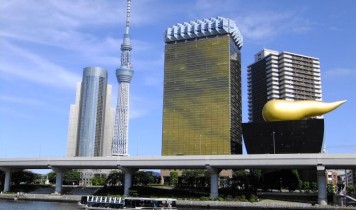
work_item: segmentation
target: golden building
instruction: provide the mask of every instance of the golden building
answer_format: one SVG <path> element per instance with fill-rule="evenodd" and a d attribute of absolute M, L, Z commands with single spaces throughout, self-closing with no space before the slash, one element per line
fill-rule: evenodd
<path fill-rule="evenodd" d="M 166 36 L 164 76 L 164 87 L 162 155 L 215 155 L 242 154 L 241 135 L 241 63 L 240 50 L 242 46 L 242 37 L 233 21 L 222 17 L 218 17 L 174 25 L 166 30 Z"/>

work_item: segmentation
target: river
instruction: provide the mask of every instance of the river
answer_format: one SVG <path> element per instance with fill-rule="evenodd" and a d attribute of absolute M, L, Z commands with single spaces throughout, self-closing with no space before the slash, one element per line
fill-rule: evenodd
<path fill-rule="evenodd" d="M 51 202 L 31 201 L 16 201 L 4 200 L 0 200 L 0 210 L 77 210 L 79 209 L 77 204 L 75 203 L 67 203 Z"/>
<path fill-rule="evenodd" d="M 78 210 L 80 209 L 77 203 L 52 202 L 34 201 L 24 201 L 18 200 L 20 201 L 6 200 L 0 200 L 0 210 Z M 276 207 L 266 206 L 266 208 L 243 207 L 225 208 L 216 208 L 212 207 L 208 208 L 198 207 L 180 207 L 177 209 L 182 210 L 221 210 L 242 209 L 247 210 L 245 209 L 254 210 L 273 209 Z M 297 208 L 289 207 L 288 209 L 292 210 L 295 209 L 314 209 L 316 208 L 301 207 Z M 283 208 L 278 208 L 278 207 L 275 209 L 285 209 Z M 319 209 L 323 209 L 321 206 Z M 333 208 L 328 207 L 331 209 Z"/>
<path fill-rule="evenodd" d="M 0 200 L 0 210 L 80 210 L 79 206 L 75 203 L 71 203 L 53 202 L 30 201 L 22 201 L 4 200 Z M 208 208 L 197 208 L 199 207 L 191 208 L 185 208 L 187 207 L 181 208 L 181 207 L 178 209 L 187 210 L 203 210 Z M 209 208 L 209 210 L 219 210 L 216 208 Z"/>

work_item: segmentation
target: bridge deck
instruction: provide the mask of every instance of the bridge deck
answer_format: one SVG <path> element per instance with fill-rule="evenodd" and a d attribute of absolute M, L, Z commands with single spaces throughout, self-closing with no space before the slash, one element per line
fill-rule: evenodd
<path fill-rule="evenodd" d="M 326 168 L 339 169 L 352 169 L 356 168 L 356 154 L 261 154 L 259 155 L 224 155 L 194 156 L 144 156 L 140 157 L 136 156 L 92 157 L 49 158 L 0 158 L 0 168 L 37 169 L 59 168 L 66 169 L 116 169 L 122 167 L 141 169 L 193 169 L 206 168 L 206 166 L 222 169 L 266 168 L 314 168 L 318 165 L 322 165 Z"/>

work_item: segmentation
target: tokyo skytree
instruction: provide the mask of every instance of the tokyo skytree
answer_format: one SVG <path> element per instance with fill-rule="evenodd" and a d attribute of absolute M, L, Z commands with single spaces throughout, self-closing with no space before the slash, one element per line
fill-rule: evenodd
<path fill-rule="evenodd" d="M 114 131 L 112 145 L 112 155 L 128 155 L 128 132 L 129 110 L 129 96 L 130 82 L 134 73 L 132 69 L 131 60 L 131 56 L 130 54 L 132 49 L 129 31 L 130 25 L 130 14 L 131 0 L 127 0 L 127 12 L 125 33 L 123 39 L 121 46 L 121 64 L 120 68 L 116 69 L 116 75 L 119 85 L 117 106 L 116 109 Z"/>

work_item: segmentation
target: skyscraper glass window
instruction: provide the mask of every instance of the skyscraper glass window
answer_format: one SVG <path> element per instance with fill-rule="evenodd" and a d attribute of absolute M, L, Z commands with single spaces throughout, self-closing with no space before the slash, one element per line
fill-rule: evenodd
<path fill-rule="evenodd" d="M 242 154 L 241 137 L 241 59 L 240 50 L 242 46 L 242 37 L 235 23 L 231 20 L 221 17 L 213 18 L 177 24 L 166 30 L 164 76 L 163 132 L 162 155 L 203 155 L 236 154 Z"/>
<path fill-rule="evenodd" d="M 88 67 L 84 69 L 83 75 L 83 79 L 81 89 L 79 112 L 78 127 L 77 156 L 84 156 L 89 157 L 98 156 L 102 156 L 103 148 L 104 125 L 105 117 L 106 98 L 107 78 L 107 72 L 105 69 L 98 67 Z"/>

